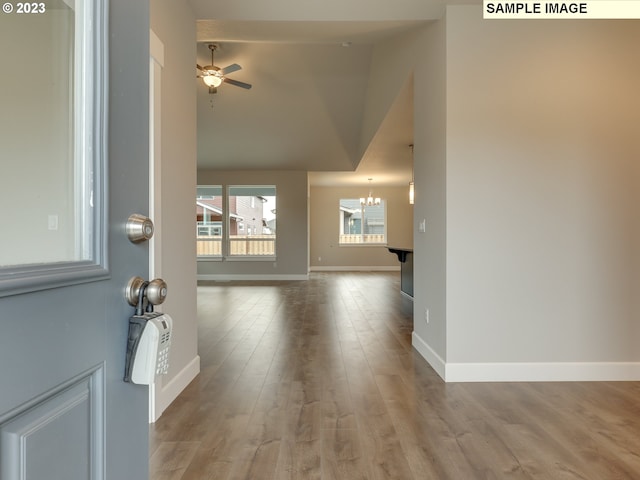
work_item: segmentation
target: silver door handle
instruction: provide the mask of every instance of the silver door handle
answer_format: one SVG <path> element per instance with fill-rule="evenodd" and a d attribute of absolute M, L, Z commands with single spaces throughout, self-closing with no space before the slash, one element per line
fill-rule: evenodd
<path fill-rule="evenodd" d="M 165 301 L 167 294 L 167 285 L 165 281 L 160 278 L 156 278 L 158 279 L 151 280 L 148 285 L 145 292 L 147 300 L 153 305 L 157 305 L 161 304 Z"/>
<path fill-rule="evenodd" d="M 141 289 L 143 289 L 143 298 L 146 298 L 151 305 L 157 305 L 162 304 L 165 300 L 168 292 L 166 283 L 163 279 L 159 278 L 147 282 L 142 278 L 137 276 L 130 279 L 125 289 L 125 298 L 131 306 L 137 306 L 139 302 Z"/>

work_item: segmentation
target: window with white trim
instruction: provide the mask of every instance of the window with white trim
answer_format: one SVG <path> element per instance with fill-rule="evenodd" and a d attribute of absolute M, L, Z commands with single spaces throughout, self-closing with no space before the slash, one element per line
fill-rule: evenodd
<path fill-rule="evenodd" d="M 234 185 L 230 186 L 198 186 L 196 202 L 198 232 L 197 239 L 198 244 L 197 253 L 199 258 L 266 258 L 275 257 L 276 225 L 276 187 L 269 185 L 254 185 L 246 186 Z"/>
<path fill-rule="evenodd" d="M 339 220 L 340 224 L 339 237 L 339 245 L 373 245 L 386 244 L 386 204 L 384 200 L 380 200 L 379 204 L 370 205 L 362 204 L 360 199 L 354 198 L 349 199 L 340 199 L 339 208 Z"/>
<path fill-rule="evenodd" d="M 197 255 L 200 257 L 222 257 L 222 252 L 224 225 L 223 187 L 219 185 L 215 186 L 197 186 L 196 203 L 197 237 Z"/>

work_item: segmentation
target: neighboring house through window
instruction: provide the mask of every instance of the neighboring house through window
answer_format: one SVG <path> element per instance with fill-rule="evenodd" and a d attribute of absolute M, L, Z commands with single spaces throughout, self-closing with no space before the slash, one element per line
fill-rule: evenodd
<path fill-rule="evenodd" d="M 353 245 L 357 244 L 361 245 L 382 244 L 386 244 L 386 210 L 385 201 L 382 199 L 379 205 L 362 205 L 359 199 L 340 199 L 339 204 L 339 216 L 340 226 L 339 245 Z"/>
<path fill-rule="evenodd" d="M 255 186 L 226 186 L 226 195 L 224 186 L 198 186 L 196 200 L 197 222 L 197 253 L 199 258 L 239 258 L 256 257 L 267 258 L 275 256 L 276 223 L 276 186 Z"/>
<path fill-rule="evenodd" d="M 197 255 L 203 257 L 222 257 L 223 223 L 223 207 L 222 186 L 197 186 L 196 203 L 197 237 Z"/>

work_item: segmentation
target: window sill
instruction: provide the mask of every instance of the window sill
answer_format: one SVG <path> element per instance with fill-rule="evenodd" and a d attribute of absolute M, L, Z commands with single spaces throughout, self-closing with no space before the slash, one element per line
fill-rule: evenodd
<path fill-rule="evenodd" d="M 232 261 L 230 262 L 239 261 L 246 261 L 253 262 L 257 261 L 258 262 L 263 261 L 268 262 L 272 262 L 276 260 L 276 256 L 228 256 L 224 258 L 224 261 Z"/>
<path fill-rule="evenodd" d="M 223 257 L 219 256 L 197 256 L 197 261 L 214 262 L 219 262 L 223 261 Z"/>

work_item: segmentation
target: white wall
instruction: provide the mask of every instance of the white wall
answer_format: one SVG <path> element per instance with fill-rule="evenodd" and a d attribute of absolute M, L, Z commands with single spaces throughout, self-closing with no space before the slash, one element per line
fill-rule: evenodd
<path fill-rule="evenodd" d="M 310 264 L 312 269 L 323 269 L 355 267 L 364 269 L 369 268 L 399 269 L 400 265 L 395 254 L 390 254 L 386 246 L 338 246 L 339 232 L 339 199 L 344 198 L 357 198 L 368 193 L 364 190 L 359 191 L 354 187 L 312 187 L 310 201 Z M 408 186 L 406 187 L 375 187 L 373 191 L 374 195 L 385 199 L 387 211 L 387 242 L 389 246 L 413 248 L 412 229 L 413 208 L 408 202 Z"/>
<path fill-rule="evenodd" d="M 162 70 L 161 119 L 162 126 L 161 155 L 161 206 L 154 219 L 161 227 L 155 234 L 162 247 L 158 273 L 168 284 L 168 297 L 160 310 L 172 316 L 174 322 L 169 374 L 163 378 L 158 393 L 159 409 L 165 408 L 199 371 L 199 359 L 197 351 L 196 270 L 194 201 L 196 185 L 196 115 L 194 67 L 196 59 L 195 17 L 185 2 L 170 0 L 151 0 L 151 27 L 164 45 L 164 66 Z"/>
<path fill-rule="evenodd" d="M 270 261 L 216 261 L 202 260 L 198 261 L 198 278 L 203 279 L 221 280 L 238 279 L 306 279 L 308 272 L 308 244 L 307 173 L 302 171 L 230 171 L 202 170 L 198 173 L 198 185 L 275 185 L 277 197 L 277 214 L 276 261 Z M 195 223 L 195 205 L 191 214 Z M 195 191 L 191 197 L 192 205 L 195 201 Z"/>
<path fill-rule="evenodd" d="M 633 46 L 640 40 L 640 30 L 638 22 L 530 22 L 525 21 L 483 22 L 480 7 L 450 7 L 447 11 L 447 205 L 447 363 L 632 362 L 640 361 L 640 339 L 638 335 L 637 280 L 639 183 L 637 173 L 640 133 L 638 129 L 640 67 Z"/>

